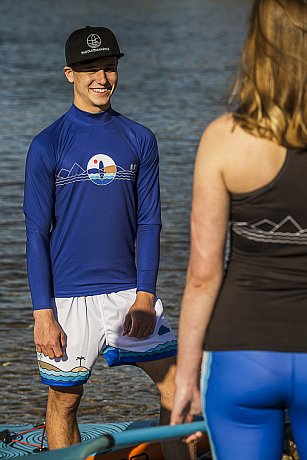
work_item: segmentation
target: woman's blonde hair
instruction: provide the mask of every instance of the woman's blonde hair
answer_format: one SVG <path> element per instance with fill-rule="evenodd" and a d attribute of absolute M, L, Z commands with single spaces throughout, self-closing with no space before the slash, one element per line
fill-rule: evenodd
<path fill-rule="evenodd" d="M 307 99 L 306 95 L 307 73 L 307 0 L 255 0 L 252 10 L 249 32 L 244 46 L 240 71 L 236 79 L 230 99 L 234 121 L 240 125 L 246 131 L 258 137 L 263 137 L 273 140 L 286 147 L 300 148 L 307 146 Z"/>

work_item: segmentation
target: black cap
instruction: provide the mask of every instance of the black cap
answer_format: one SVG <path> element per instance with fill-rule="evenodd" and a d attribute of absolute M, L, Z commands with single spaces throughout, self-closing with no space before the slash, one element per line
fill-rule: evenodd
<path fill-rule="evenodd" d="M 84 28 L 76 30 L 68 37 L 65 46 L 65 50 L 66 62 L 68 66 L 81 62 L 91 60 L 102 57 L 111 56 L 122 57 L 124 54 L 120 52 L 119 46 L 116 38 L 113 32 L 109 29 L 102 27 L 95 27 L 87 26 Z"/>

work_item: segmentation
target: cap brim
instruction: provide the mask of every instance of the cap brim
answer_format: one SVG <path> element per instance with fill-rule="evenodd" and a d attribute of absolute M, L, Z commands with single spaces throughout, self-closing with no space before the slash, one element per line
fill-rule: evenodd
<path fill-rule="evenodd" d="M 77 66 L 81 68 L 81 67 L 85 67 L 89 65 L 89 63 L 92 63 L 101 59 L 108 57 L 117 57 L 118 59 L 124 56 L 124 53 L 121 53 L 117 54 L 113 54 L 101 56 L 95 58 L 89 59 L 84 59 L 80 61 L 67 63 L 66 65 L 69 67 L 75 67 Z"/>

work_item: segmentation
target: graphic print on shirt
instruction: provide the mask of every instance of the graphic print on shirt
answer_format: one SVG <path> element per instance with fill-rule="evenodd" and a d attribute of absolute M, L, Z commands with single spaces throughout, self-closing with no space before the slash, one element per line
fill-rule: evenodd
<path fill-rule="evenodd" d="M 236 234 L 251 240 L 268 243 L 277 243 L 307 245 L 307 229 L 302 228 L 295 220 L 292 216 L 287 216 L 279 223 L 275 223 L 268 219 L 263 219 L 256 223 L 251 225 L 246 222 L 233 222 L 233 230 Z"/>
<path fill-rule="evenodd" d="M 99 186 L 103 185 L 104 186 L 110 184 L 114 179 L 123 180 L 134 181 L 136 177 L 137 164 L 131 164 L 129 170 L 126 170 L 120 166 L 115 164 L 114 160 L 109 156 L 105 154 L 96 154 L 88 161 L 86 169 L 77 163 L 74 163 L 70 170 L 62 168 L 56 177 L 56 186 L 61 186 L 73 183 L 75 182 L 90 181 Z"/>

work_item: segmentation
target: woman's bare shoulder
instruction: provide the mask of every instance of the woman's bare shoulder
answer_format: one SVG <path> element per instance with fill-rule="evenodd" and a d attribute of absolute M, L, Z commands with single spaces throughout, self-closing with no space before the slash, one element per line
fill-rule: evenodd
<path fill-rule="evenodd" d="M 235 146 L 242 143 L 242 138 L 246 136 L 243 130 L 235 124 L 231 113 L 225 113 L 211 122 L 205 129 L 202 135 L 199 150 L 200 155 L 204 154 L 207 156 L 213 156 L 217 160 L 221 160 L 228 155 L 230 151 L 235 150 Z"/>
<path fill-rule="evenodd" d="M 222 172 L 227 189 L 234 193 L 243 193 L 252 191 L 269 183 L 276 175 L 284 163 L 286 155 L 286 149 L 272 141 L 267 139 L 255 136 L 247 132 L 236 123 L 235 124 L 231 113 L 227 113 L 213 121 L 205 130 L 201 141 L 200 152 L 212 162 L 218 163 L 220 171 Z M 253 175 L 248 173 L 253 170 Z"/>
<path fill-rule="evenodd" d="M 204 131 L 203 135 L 207 140 L 212 141 L 223 144 L 226 140 L 228 144 L 230 141 L 234 141 L 240 138 L 244 138 L 248 139 L 253 137 L 246 132 L 235 122 L 233 118 L 232 113 L 228 112 L 215 119 L 208 125 Z"/>
<path fill-rule="evenodd" d="M 263 150 L 269 150 L 276 149 L 276 144 L 266 139 L 254 136 L 246 131 L 237 123 L 233 119 L 232 113 L 229 112 L 222 115 L 211 122 L 204 131 L 201 142 L 205 146 L 207 151 L 213 151 L 217 154 L 228 157 L 230 154 L 233 160 L 236 155 L 240 156 Z"/>
<path fill-rule="evenodd" d="M 243 193 L 252 191 L 269 183 L 277 175 L 285 161 L 286 155 L 286 149 L 283 147 L 268 139 L 257 137 L 247 132 L 236 123 L 235 124 L 231 113 L 226 113 L 209 124 L 203 134 L 199 150 L 200 158 L 212 164 L 217 165 L 223 176 L 226 187 L 230 192 L 237 193 Z M 253 174 L 249 173 L 253 170 Z"/>

